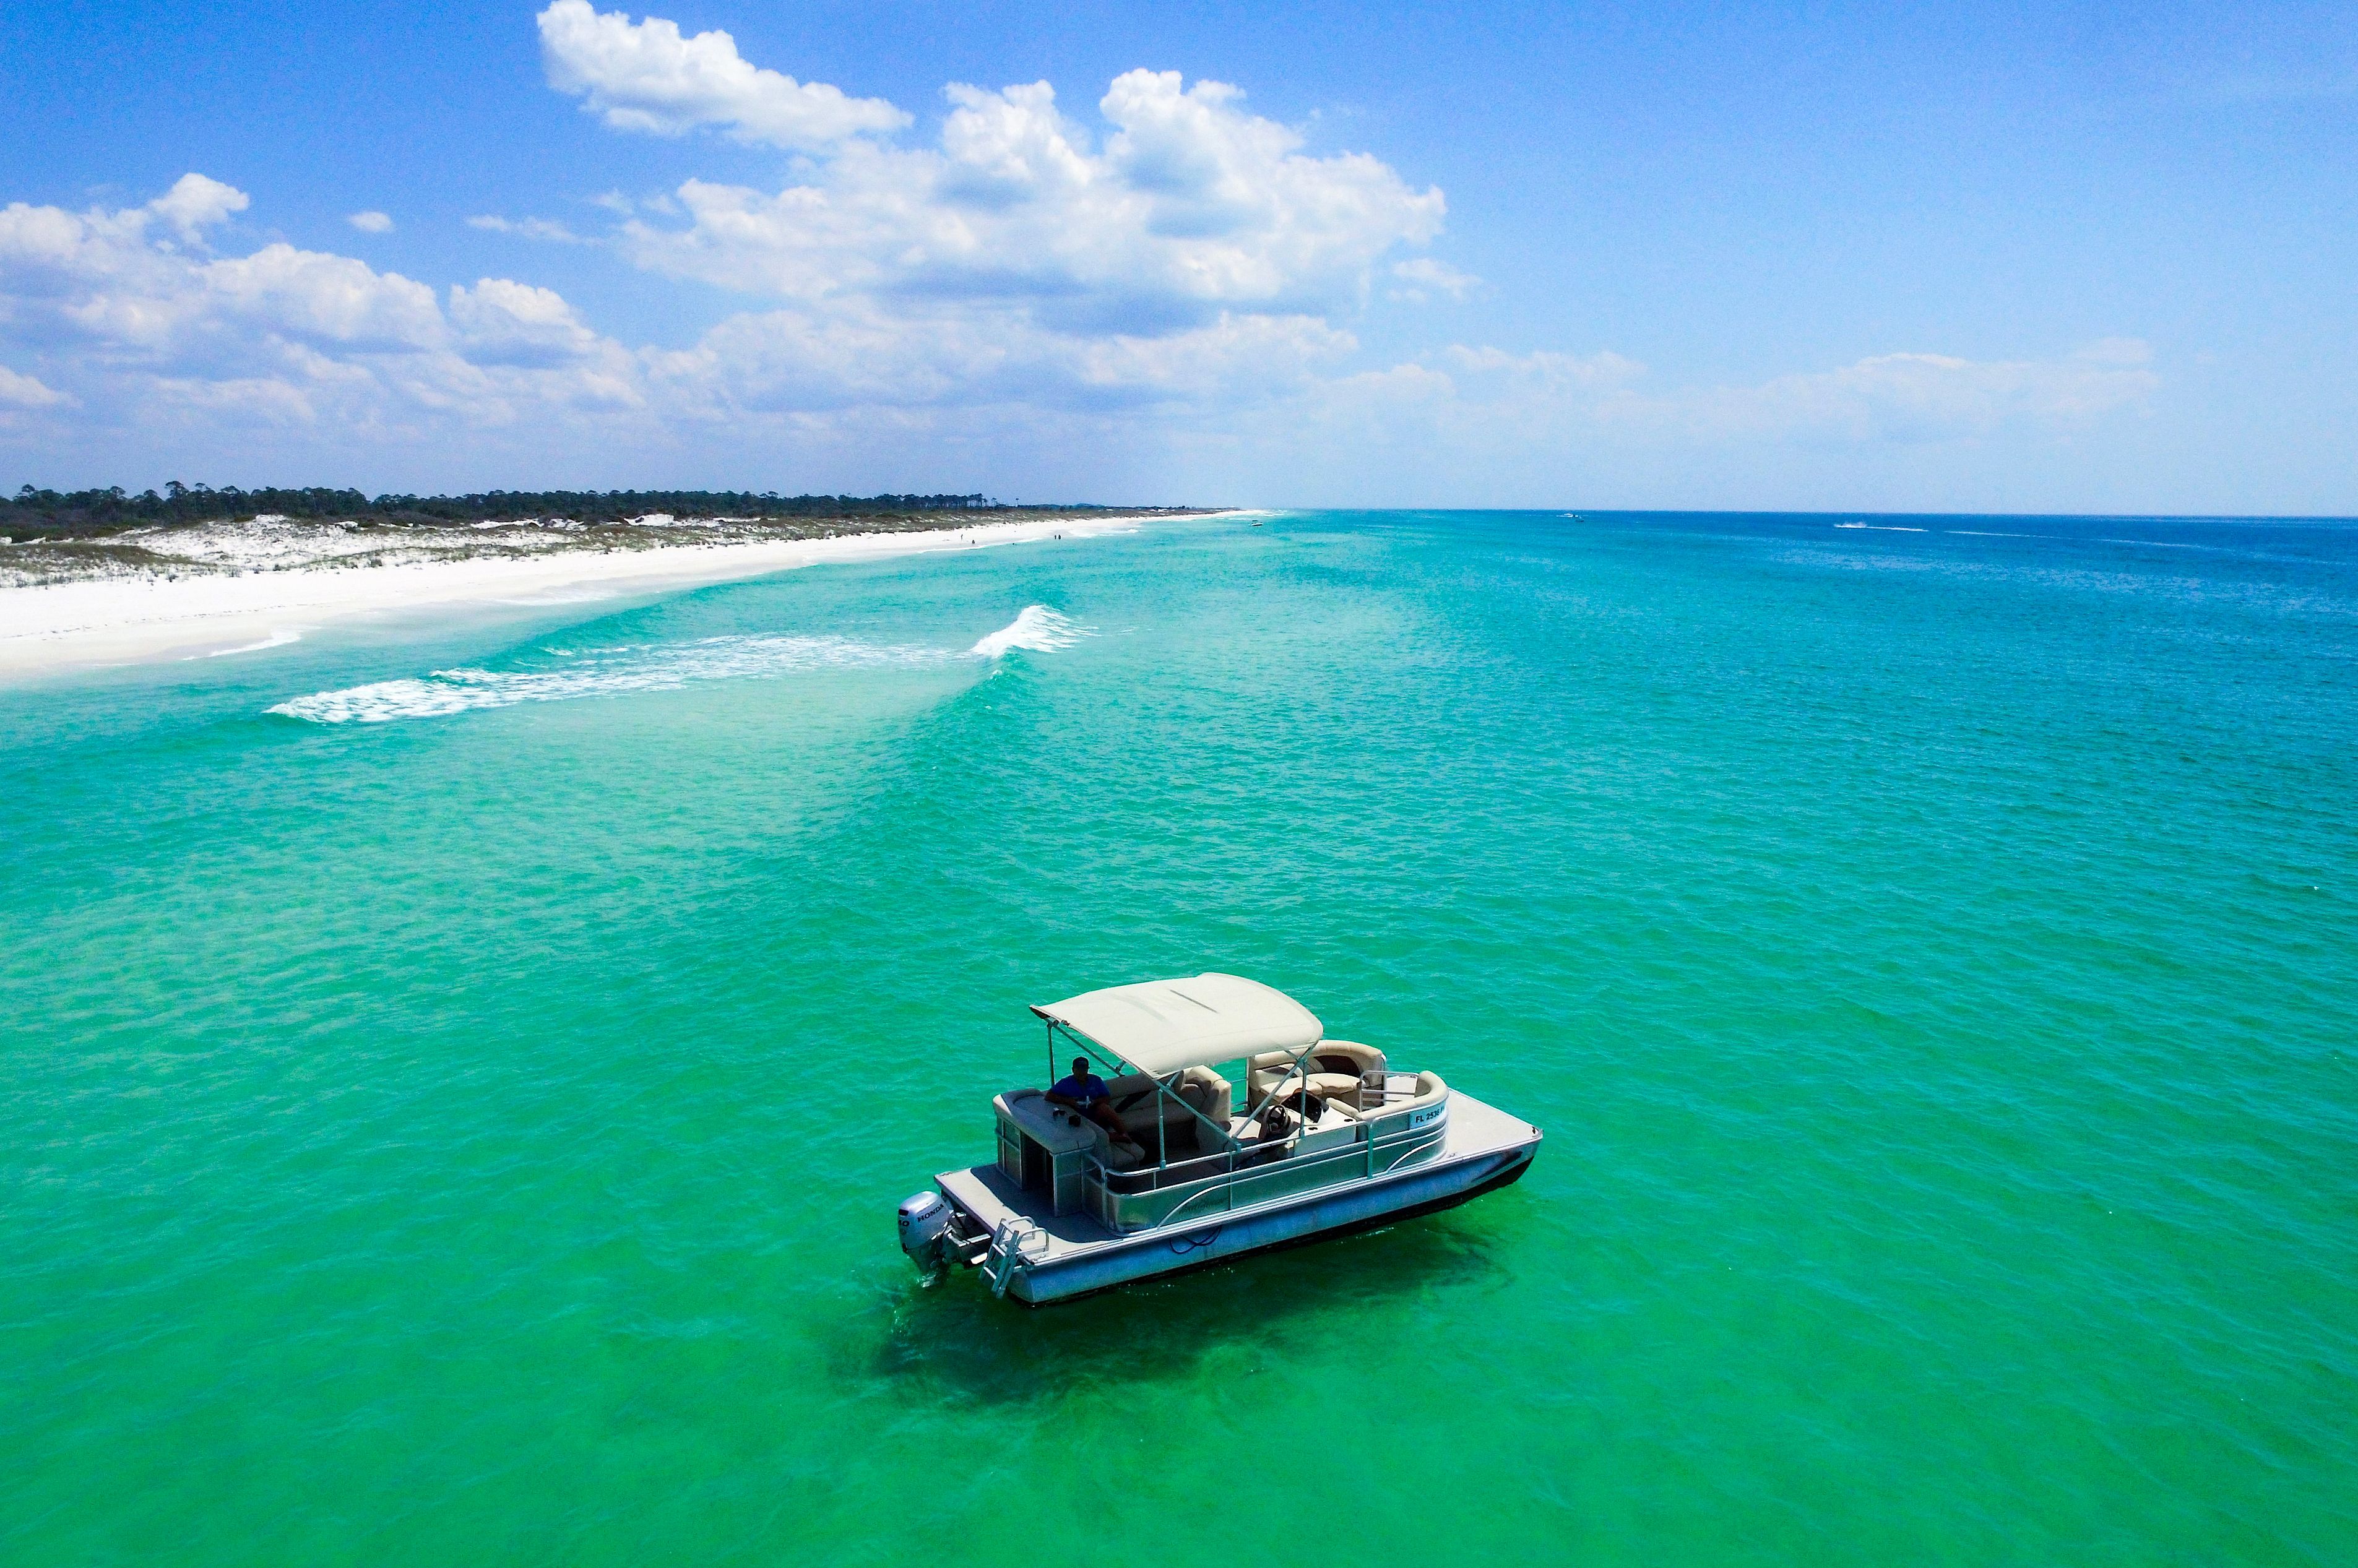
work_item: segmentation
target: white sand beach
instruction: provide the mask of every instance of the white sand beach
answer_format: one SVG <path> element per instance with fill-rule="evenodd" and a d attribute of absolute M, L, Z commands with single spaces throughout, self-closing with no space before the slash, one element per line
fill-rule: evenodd
<path fill-rule="evenodd" d="M 250 572 L 121 576 L 0 589 L 0 680 L 153 661 L 244 654 L 284 645 L 330 623 L 460 605 L 532 605 L 656 592 L 831 562 L 847 562 L 1125 532 L 1152 518 L 1109 515 L 1034 519 L 934 530 L 619 550 L 558 549 L 530 555 L 351 567 L 314 565 Z"/>

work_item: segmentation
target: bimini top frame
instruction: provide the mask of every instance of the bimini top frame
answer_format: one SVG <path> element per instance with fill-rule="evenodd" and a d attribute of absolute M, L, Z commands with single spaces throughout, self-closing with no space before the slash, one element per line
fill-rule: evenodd
<path fill-rule="evenodd" d="M 1141 982 L 1093 991 L 1030 1010 L 1048 1023 L 1050 1081 L 1056 1079 L 1055 1033 L 1061 1030 L 1090 1055 L 1150 1077 L 1158 1093 L 1217 1132 L 1222 1147 L 1234 1151 L 1237 1143 L 1227 1124 L 1214 1122 L 1174 1093 L 1171 1084 L 1186 1067 L 1245 1059 L 1249 1098 L 1251 1056 L 1282 1050 L 1293 1057 L 1288 1085 L 1313 1047 L 1323 1039 L 1323 1025 L 1305 1007 L 1271 987 L 1240 977 L 1210 971 L 1187 979 Z M 1157 1168 L 1169 1165 L 1163 1120 L 1157 1117 Z"/>
<path fill-rule="evenodd" d="M 1307 1008 L 1275 989 L 1238 976 L 1208 971 L 1191 978 L 1141 982 L 1087 992 L 1058 1002 L 1033 1006 L 1033 1012 L 1095 1041 L 1138 1070 L 1161 1077 L 1191 1066 L 1210 1065 L 1274 1051 L 1301 1052 L 1323 1039 L 1323 1024 Z"/>

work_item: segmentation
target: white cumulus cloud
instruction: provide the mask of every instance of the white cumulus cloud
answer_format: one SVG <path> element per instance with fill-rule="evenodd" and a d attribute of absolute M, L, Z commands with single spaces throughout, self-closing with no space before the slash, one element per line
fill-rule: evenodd
<path fill-rule="evenodd" d="M 76 399 L 96 422 L 138 423 L 166 412 L 233 423 L 310 423 L 332 418 L 373 428 L 411 428 L 448 417 L 493 425 L 515 418 L 526 406 L 622 406 L 638 398 L 635 357 L 582 326 L 555 294 L 498 278 L 451 290 L 448 309 L 429 286 L 352 258 L 273 243 L 243 256 L 211 257 L 194 241 L 199 229 L 248 205 L 244 193 L 194 173 L 144 207 L 76 212 L 17 202 L 0 211 L 0 342 L 43 365 L 40 380 L 11 370 L 5 388 L 19 406 Z"/>
<path fill-rule="evenodd" d="M 1248 386 L 1257 399 L 1304 384 L 1316 368 L 1357 348 L 1353 338 L 1314 318 L 1230 314 L 1185 331 L 1150 337 L 1114 334 L 1083 337 L 1044 330 L 1020 311 L 966 308 L 938 311 L 915 330 L 910 319 L 856 305 L 823 312 L 792 309 L 740 315 L 719 324 L 691 351 L 648 355 L 653 374 L 683 406 L 718 416 L 731 409 L 777 414 L 840 414 L 858 409 L 948 410 L 990 406 L 1106 413 L 1151 405 L 1226 402 Z"/>
<path fill-rule="evenodd" d="M 551 368 L 590 362 L 603 356 L 605 342 L 579 319 L 573 307 L 553 290 L 504 279 L 483 278 L 471 287 L 455 285 L 449 292 L 447 317 L 456 335 L 457 346 L 471 362 Z"/>
<path fill-rule="evenodd" d="M 687 349 L 628 348 L 600 333 L 556 290 L 496 276 L 442 289 L 349 256 L 275 243 L 227 257 L 190 245 L 158 205 L 75 211 L 18 203 L 0 211 L 0 351 L 27 368 L 0 372 L 0 402 L 13 411 L 76 406 L 84 430 L 210 429 L 217 440 L 262 427 L 318 431 L 321 439 L 416 443 L 435 431 L 481 434 L 525 422 L 568 441 L 662 439 L 687 431 L 909 429 L 909 421 L 1116 418 L 1142 406 L 1206 406 L 1286 395 L 1357 347 L 1349 333 L 1310 313 L 1232 309 L 1152 332 L 1074 331 L 1044 320 L 1022 300 L 950 297 L 926 301 L 852 292 L 728 318 Z M 243 193 L 182 184 L 214 189 L 208 211 L 234 211 Z"/>
<path fill-rule="evenodd" d="M 1911 463 L 1935 442 L 1959 452 L 2000 433 L 2034 443 L 2144 403 L 2160 380 L 2142 342 L 2117 339 L 2055 357 L 2003 359 L 1903 351 L 1747 384 L 1664 387 L 1626 356 L 1456 344 L 1381 368 L 1356 362 L 1355 315 L 1379 289 L 1404 298 L 1466 297 L 1481 281 L 1416 251 L 1441 232 L 1446 200 L 1368 153 L 1312 151 L 1301 131 L 1251 113 L 1236 86 L 1141 69 L 1114 78 L 1089 114 L 1067 114 L 1049 83 L 951 87 L 935 135 L 899 136 L 901 111 L 752 65 L 730 38 L 557 0 L 539 17 L 552 81 L 617 128 L 677 134 L 700 126 L 798 151 L 783 189 L 687 178 L 671 196 L 608 194 L 601 231 L 487 214 L 467 220 L 479 232 L 609 248 L 649 273 L 718 285 L 747 296 L 746 308 L 687 342 L 632 348 L 602 334 L 557 291 L 507 277 L 431 285 L 349 256 L 276 242 L 230 254 L 245 193 L 194 172 L 146 204 L 79 211 L 16 202 L 0 211 L 0 425 L 24 451 L 70 427 L 89 450 L 154 452 L 174 429 L 208 452 L 265 427 L 342 450 L 479 451 L 492 431 L 523 432 L 568 463 L 699 444 L 712 453 L 962 451 L 982 465 L 1013 443 L 1068 464 L 1133 441 L 1249 458 L 1293 486 L 1326 453 L 1345 484 L 1453 473 L 1555 487 L 1574 454 L 1609 454 L 1673 477 L 1694 453 L 1883 451 Z M 348 219 L 362 232 L 387 232 L 392 220 L 371 211 Z"/>
<path fill-rule="evenodd" d="M 353 229 L 366 233 L 378 234 L 391 232 L 395 226 L 391 217 L 384 211 L 370 210 L 349 214 L 345 222 Z"/>
<path fill-rule="evenodd" d="M 1070 330 L 1146 332 L 1188 329 L 1234 308 L 1324 312 L 1357 297 L 1371 266 L 1390 249 L 1427 240 L 1440 229 L 1446 205 L 1439 189 L 1416 190 L 1380 160 L 1364 154 L 1305 155 L 1297 132 L 1244 112 L 1237 89 L 1210 81 L 1184 86 L 1179 73 L 1134 70 L 1116 80 L 1098 105 L 1109 129 L 1101 141 L 1061 113 L 1046 82 L 991 92 L 955 85 L 937 146 L 907 150 L 853 141 L 824 158 L 810 181 L 773 193 L 690 179 L 677 190 L 687 226 L 624 225 L 625 252 L 650 269 L 809 302 L 849 294 L 887 298 L 1011 300 Z"/>
<path fill-rule="evenodd" d="M 193 171 L 181 177 L 167 193 L 149 203 L 146 211 L 176 230 L 184 240 L 195 240 L 202 230 L 225 221 L 230 214 L 246 210 L 250 200 L 246 193 Z"/>
<path fill-rule="evenodd" d="M 536 17 L 550 85 L 585 99 L 585 106 L 615 128 L 677 136 L 699 126 L 723 129 L 739 139 L 786 148 L 816 149 L 860 134 L 888 132 L 909 123 L 909 116 L 883 100 L 851 98 L 831 84 L 803 83 L 774 70 L 757 68 L 740 56 L 732 36 L 718 29 L 686 38 L 673 21 L 652 17 L 633 25 L 624 12 L 597 13 L 586 0 L 556 0 Z"/>
<path fill-rule="evenodd" d="M 1367 153 L 1312 154 L 1296 130 L 1249 112 L 1235 86 L 1140 69 L 1114 79 L 1087 124 L 1064 114 L 1049 83 L 944 89 L 948 109 L 930 146 L 902 146 L 876 135 L 907 122 L 887 104 L 769 139 L 805 146 L 796 181 L 777 191 L 690 178 L 671 200 L 605 199 L 624 220 L 612 236 L 622 254 L 649 271 L 710 283 L 777 303 L 723 322 L 691 349 L 646 355 L 653 383 L 685 408 L 840 414 L 847 409 L 1019 406 L 1071 410 L 1274 395 L 1357 347 L 1334 314 L 1360 301 L 1390 253 L 1427 241 L 1441 228 L 1446 201 Z M 626 129 L 748 128 L 761 122 L 744 103 L 809 107 L 822 88 L 752 66 L 722 33 L 684 39 L 671 22 L 595 13 L 584 0 L 559 0 L 540 16 L 553 79 Z M 1431 287 L 1461 287 L 1472 280 L 1444 269 L 1415 276 Z M 470 220 L 504 232 L 535 232 L 534 221 Z"/>

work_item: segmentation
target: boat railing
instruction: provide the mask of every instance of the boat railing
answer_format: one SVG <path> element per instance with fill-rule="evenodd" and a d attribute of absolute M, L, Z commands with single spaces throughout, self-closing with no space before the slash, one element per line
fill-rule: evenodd
<path fill-rule="evenodd" d="M 1240 1144 L 1223 1152 L 1144 1170 L 1115 1172 L 1093 1155 L 1087 1157 L 1086 1186 L 1096 1218 L 1114 1231 L 1125 1233 L 1233 1209 L 1347 1181 L 1378 1176 L 1436 1150 L 1446 1134 L 1445 1100 L 1431 1117 L 1387 1119 L 1371 1107 L 1345 1140 L 1332 1137 L 1341 1129 L 1298 1130 L 1281 1144 Z M 1307 1149 L 1302 1143 L 1311 1136 L 1330 1140 Z"/>
<path fill-rule="evenodd" d="M 990 1280 L 994 1296 L 1004 1297 L 1017 1274 L 1024 1272 L 1046 1254 L 1051 1244 L 1049 1234 L 1036 1222 L 1023 1216 L 1011 1216 L 1002 1220 L 990 1238 L 981 1266 L 986 1278 Z"/>
<path fill-rule="evenodd" d="M 1388 1104 L 1401 1102 L 1416 1098 L 1418 1074 L 1379 1067 L 1368 1070 L 1361 1076 L 1361 1111 L 1371 1114 Z M 1368 1106 L 1368 1101 L 1370 1095 L 1375 1097 L 1376 1106 Z"/>
<path fill-rule="evenodd" d="M 1119 1170 L 1107 1166 L 1093 1154 L 1089 1158 L 1092 1176 L 1115 1194 L 1128 1195 L 1185 1184 L 1234 1171 L 1247 1170 L 1282 1159 L 1286 1152 L 1283 1144 L 1248 1144 L 1155 1167 Z"/>

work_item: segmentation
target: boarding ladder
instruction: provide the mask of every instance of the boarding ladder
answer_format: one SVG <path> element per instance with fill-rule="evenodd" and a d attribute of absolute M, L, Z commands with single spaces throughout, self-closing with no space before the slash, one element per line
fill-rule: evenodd
<path fill-rule="evenodd" d="M 1020 1217 L 1011 1217 L 1001 1221 L 993 1232 L 981 1269 L 991 1283 L 993 1297 L 1003 1298 L 1016 1275 L 1029 1268 L 1046 1253 L 1051 1238 L 1035 1223 Z"/>

